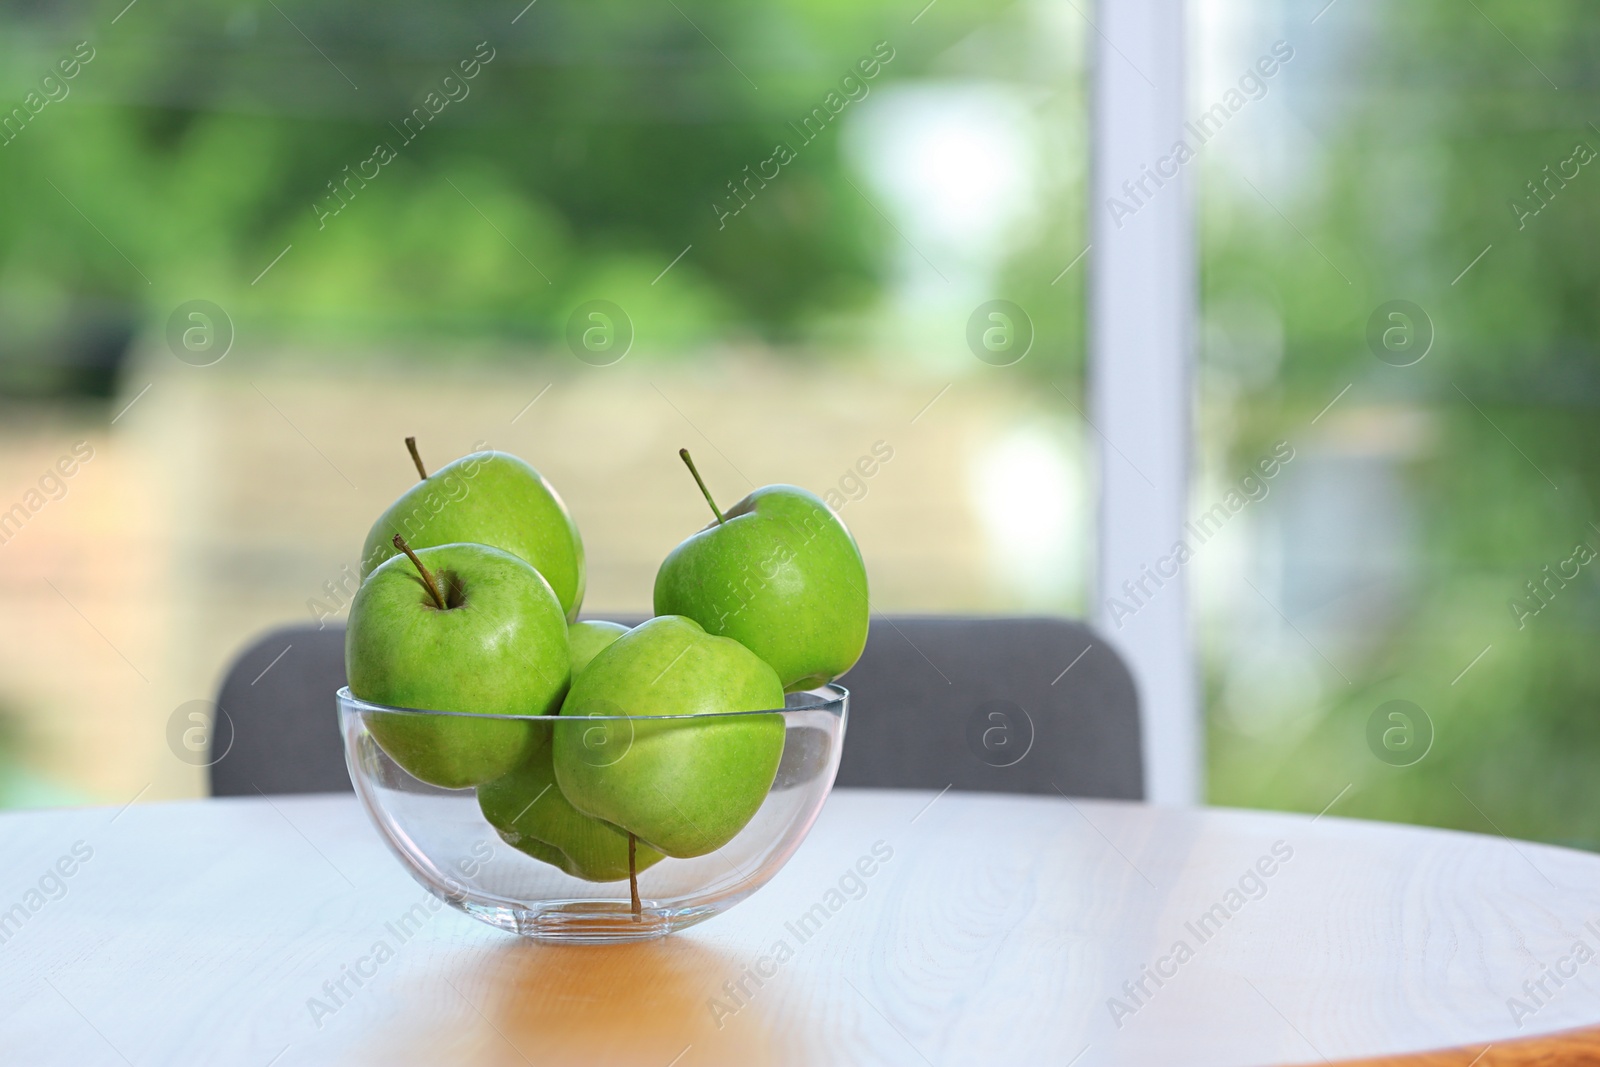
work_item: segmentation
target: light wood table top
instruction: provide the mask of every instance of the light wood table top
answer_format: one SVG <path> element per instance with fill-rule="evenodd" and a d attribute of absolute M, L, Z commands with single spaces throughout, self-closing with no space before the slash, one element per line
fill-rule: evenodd
<path fill-rule="evenodd" d="M 1256 1065 L 1451 1051 L 1382 1062 L 1424 1064 L 1600 1063 L 1600 986 L 1600 856 L 1474 835 L 1309 816 L 1042 798 L 838 790 L 796 857 L 768 886 L 723 916 L 662 942 L 634 946 L 549 948 L 526 943 L 428 902 L 348 796 L 187 802 L 0 815 L 0 1062 L 24 1064 L 291 1067 L 308 1064 L 638 1064 L 644 1067 L 787 1064 L 1143 1064 Z"/>

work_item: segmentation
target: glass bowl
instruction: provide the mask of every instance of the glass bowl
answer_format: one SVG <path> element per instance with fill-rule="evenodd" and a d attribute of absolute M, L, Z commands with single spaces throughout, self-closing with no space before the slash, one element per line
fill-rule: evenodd
<path fill-rule="evenodd" d="M 759 889 L 787 862 L 811 828 L 835 780 L 846 723 L 848 691 L 830 684 L 812 691 L 788 694 L 785 709 L 761 712 L 666 716 L 486 716 L 387 707 L 359 700 L 345 686 L 337 694 L 347 764 L 357 796 L 388 845 L 415 879 L 444 902 L 489 925 L 541 941 L 591 944 L 660 938 L 721 913 Z M 783 744 L 774 779 L 749 820 L 719 848 L 691 858 L 662 857 L 638 838 L 620 852 L 610 824 L 599 830 L 610 863 L 594 864 L 580 878 L 555 865 L 567 856 L 519 829 L 526 826 L 546 832 L 528 812 L 548 793 L 541 791 L 515 817 L 499 816 L 509 831 L 504 835 L 485 817 L 477 788 L 446 789 L 417 779 L 397 762 L 378 741 L 400 731 L 433 731 L 449 719 L 504 720 L 506 730 L 528 730 L 531 751 L 577 751 L 595 767 L 623 764 L 636 741 L 642 746 L 665 731 L 714 733 L 732 728 L 769 729 L 765 715 L 782 721 Z M 704 811 L 687 796 L 662 796 L 667 804 Z M 572 812 L 561 795 L 559 811 Z"/>

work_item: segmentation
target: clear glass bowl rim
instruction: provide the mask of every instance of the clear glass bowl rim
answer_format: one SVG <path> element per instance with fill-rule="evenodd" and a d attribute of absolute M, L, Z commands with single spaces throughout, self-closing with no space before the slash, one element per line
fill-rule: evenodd
<path fill-rule="evenodd" d="M 546 722 L 561 720 L 591 722 L 638 722 L 703 721 L 744 716 L 777 714 L 781 715 L 820 711 L 838 711 L 849 697 L 849 690 L 836 683 L 828 683 L 812 690 L 800 691 L 801 695 L 814 697 L 805 703 L 778 709 L 669 715 L 587 715 L 563 716 L 556 714 L 518 715 L 434 710 L 383 705 L 355 697 L 348 685 L 340 687 L 336 695 L 342 712 L 346 711 L 425 716 L 447 716 L 477 719 Z M 828 692 L 831 696 L 815 697 L 818 692 Z"/>

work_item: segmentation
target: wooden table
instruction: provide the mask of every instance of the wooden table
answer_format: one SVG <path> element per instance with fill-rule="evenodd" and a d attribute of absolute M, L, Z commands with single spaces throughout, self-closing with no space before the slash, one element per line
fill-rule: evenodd
<path fill-rule="evenodd" d="M 1600 1063 L 1600 990 L 1600 885 L 1600 856 L 1496 838 L 1310 816 L 970 794 L 837 791 L 802 850 L 769 886 L 725 915 L 667 941 L 639 946 L 548 948 L 522 942 L 439 906 L 402 872 L 349 796 L 192 802 L 0 815 L 0 1063 L 289 1067 L 305 1064 L 639 1064 L 645 1067 L 788 1064 L 1271 1064 L 1388 1056 L 1414 1064 Z"/>

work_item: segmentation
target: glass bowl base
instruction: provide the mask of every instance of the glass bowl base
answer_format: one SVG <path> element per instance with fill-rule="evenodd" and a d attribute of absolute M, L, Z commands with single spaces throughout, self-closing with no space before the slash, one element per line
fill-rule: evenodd
<path fill-rule="evenodd" d="M 669 908 L 642 901 L 639 913 L 635 915 L 630 900 L 574 899 L 545 901 L 533 908 L 513 908 L 480 904 L 469 901 L 450 901 L 453 905 L 470 916 L 511 933 L 544 943 L 593 944 L 655 940 L 708 919 L 723 909 L 716 907 Z"/>

